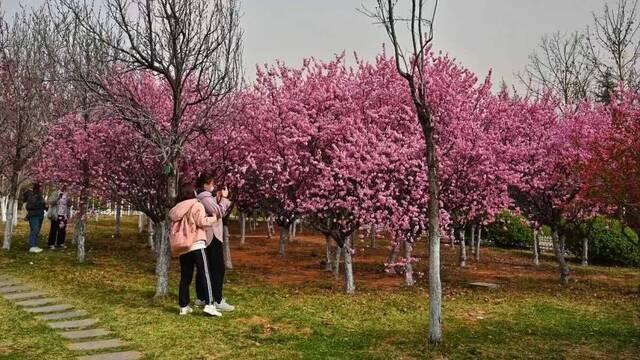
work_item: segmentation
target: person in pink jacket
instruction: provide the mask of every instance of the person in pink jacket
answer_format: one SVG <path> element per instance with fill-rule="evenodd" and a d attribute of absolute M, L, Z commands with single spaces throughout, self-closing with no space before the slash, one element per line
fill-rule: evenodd
<path fill-rule="evenodd" d="M 232 311 L 235 307 L 229 304 L 223 296 L 223 286 L 226 267 L 225 269 L 223 250 L 223 219 L 231 209 L 231 203 L 228 199 L 228 189 L 225 187 L 218 190 L 215 197 L 212 194 L 215 188 L 215 178 L 212 172 L 206 171 L 199 175 L 196 184 L 198 194 L 197 198 L 203 205 L 208 216 L 214 216 L 218 219 L 212 227 L 207 228 L 207 239 L 210 243 L 206 250 L 213 287 L 214 304 L 219 311 Z M 206 292 L 205 274 L 198 271 L 196 277 L 196 293 L 198 298 L 195 305 L 203 305 Z"/>
<path fill-rule="evenodd" d="M 187 237 L 196 239 L 188 250 L 179 256 L 180 268 L 181 275 L 179 289 L 179 297 L 180 315 L 187 315 L 193 311 L 190 306 L 189 289 L 193 278 L 194 268 L 199 272 L 205 275 L 203 281 L 205 288 L 203 296 L 204 306 L 204 313 L 214 316 L 222 316 L 213 303 L 214 299 L 213 295 L 212 284 L 209 269 L 209 263 L 205 250 L 211 241 L 207 239 L 207 230 L 217 222 L 218 218 L 214 216 L 207 216 L 204 206 L 196 197 L 195 189 L 193 185 L 189 184 L 184 184 L 181 188 L 177 203 L 169 212 L 169 216 L 172 222 L 179 222 L 186 218 L 190 225 L 188 229 L 194 229 L 195 234 L 192 233 Z"/>

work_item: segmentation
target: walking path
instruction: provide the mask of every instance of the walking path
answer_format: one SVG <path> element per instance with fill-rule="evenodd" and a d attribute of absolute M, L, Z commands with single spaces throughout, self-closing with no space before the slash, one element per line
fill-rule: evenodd
<path fill-rule="evenodd" d="M 0 296 L 21 307 L 26 311 L 33 314 L 35 318 L 46 323 L 51 329 L 56 329 L 63 339 L 67 340 L 66 347 L 78 353 L 78 359 L 89 360 L 129 360 L 142 358 L 143 354 L 137 351 L 126 351 L 127 343 L 119 339 L 111 337 L 112 333 L 105 329 L 97 327 L 98 320 L 88 317 L 88 312 L 80 309 L 75 309 L 72 305 L 66 304 L 59 299 L 47 297 L 45 293 L 35 290 L 31 286 L 11 277 L 0 275 Z"/>

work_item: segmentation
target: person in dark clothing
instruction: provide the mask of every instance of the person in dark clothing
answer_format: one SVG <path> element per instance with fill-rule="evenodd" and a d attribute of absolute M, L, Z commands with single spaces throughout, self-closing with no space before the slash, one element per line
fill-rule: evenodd
<path fill-rule="evenodd" d="M 66 230 L 69 217 L 69 200 L 64 187 L 60 190 L 55 192 L 49 197 L 49 211 L 48 216 L 51 221 L 51 226 L 48 241 L 48 245 L 51 250 L 58 248 L 65 248 Z"/>
<path fill-rule="evenodd" d="M 38 245 L 38 238 L 44 219 L 44 213 L 47 208 L 47 205 L 42 194 L 40 183 L 34 183 L 32 189 L 27 191 L 24 196 L 25 207 L 27 211 L 27 215 L 26 218 L 29 223 L 30 228 L 29 241 L 29 252 L 34 253 L 39 253 L 43 251 Z"/>

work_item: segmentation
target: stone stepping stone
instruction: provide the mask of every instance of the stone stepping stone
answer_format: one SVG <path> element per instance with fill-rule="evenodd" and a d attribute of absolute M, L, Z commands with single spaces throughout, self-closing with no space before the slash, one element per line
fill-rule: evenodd
<path fill-rule="evenodd" d="M 83 319 L 81 320 L 75 320 L 67 321 L 53 322 L 46 324 L 50 327 L 54 329 L 64 329 L 81 328 L 85 328 L 93 325 L 99 322 L 95 319 Z"/>
<path fill-rule="evenodd" d="M 79 339 L 104 336 L 110 335 L 111 331 L 99 328 L 99 329 L 82 330 L 74 331 L 69 331 L 60 333 L 60 335 L 67 339 Z"/>
<path fill-rule="evenodd" d="M 27 300 L 16 302 L 16 306 L 17 305 L 25 307 L 29 307 L 45 305 L 54 303 L 58 301 L 59 301 L 59 299 L 53 298 L 44 298 L 40 299 L 37 299 Z"/>
<path fill-rule="evenodd" d="M 76 351 L 85 351 L 105 349 L 115 348 L 122 347 L 126 345 L 126 343 L 118 339 L 111 339 L 107 340 L 100 340 L 85 342 L 67 344 L 68 349 Z"/>
<path fill-rule="evenodd" d="M 7 294 L 21 292 L 32 291 L 31 287 L 25 285 L 19 284 L 20 285 L 10 286 L 0 288 L 0 294 Z"/>
<path fill-rule="evenodd" d="M 119 352 L 109 353 L 94 355 L 78 357 L 78 360 L 133 360 L 140 359 L 143 355 L 142 353 L 135 351 L 127 351 L 125 352 Z"/>
<path fill-rule="evenodd" d="M 0 288 L 15 285 L 21 285 L 21 283 L 17 281 L 13 280 L 1 280 L 0 283 Z"/>
<path fill-rule="evenodd" d="M 32 313 L 49 313 L 61 311 L 68 310 L 73 308 L 73 306 L 69 304 L 60 304 L 58 305 L 53 305 L 45 306 L 30 308 L 25 309 L 25 311 Z"/>
<path fill-rule="evenodd" d="M 479 288 L 492 289 L 496 289 L 500 286 L 498 284 L 482 282 L 477 282 L 473 283 L 468 284 L 473 287 Z"/>
<path fill-rule="evenodd" d="M 17 293 L 7 294 L 3 295 L 4 298 L 8 300 L 21 300 L 37 298 L 43 297 L 45 294 L 41 292 L 24 292 L 22 293 Z"/>
<path fill-rule="evenodd" d="M 48 321 L 53 320 L 59 320 L 83 317 L 87 315 L 87 312 L 83 310 L 80 310 L 76 311 L 71 311 L 59 313 L 54 313 L 45 315 L 37 316 L 36 319 Z"/>

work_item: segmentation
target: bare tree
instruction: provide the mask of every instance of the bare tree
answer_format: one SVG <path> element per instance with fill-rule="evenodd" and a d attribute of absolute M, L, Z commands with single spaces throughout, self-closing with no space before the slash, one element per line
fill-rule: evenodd
<path fill-rule="evenodd" d="M 3 249 L 9 250 L 11 246 L 13 229 L 19 193 L 26 180 L 30 163 L 40 149 L 40 142 L 46 132 L 47 124 L 53 112 L 56 95 L 47 79 L 51 71 L 51 63 L 43 46 L 43 41 L 47 41 L 49 24 L 44 7 L 28 13 L 23 9 L 15 15 L 12 23 L 8 24 L 3 21 L 0 29 L 0 110 L 0 116 L 2 131 L 0 135 L 0 143 L 3 148 L 0 162 L 3 166 L 2 170 L 8 181 L 8 206 L 4 234 Z"/>
<path fill-rule="evenodd" d="M 593 13 L 594 24 L 586 30 L 586 55 L 596 70 L 599 79 L 605 78 L 607 70 L 611 72 L 615 81 L 623 83 L 635 89 L 640 88 L 640 80 L 638 72 L 638 67 L 640 59 L 640 23 L 638 19 L 639 12 L 638 5 L 638 0 L 619 0 L 615 8 L 605 4 L 601 14 Z"/>
<path fill-rule="evenodd" d="M 431 346 L 436 346 L 442 342 L 442 291 L 440 275 L 440 254 L 439 173 L 438 160 L 436 150 L 436 126 L 431 107 L 427 101 L 428 81 L 425 71 L 429 49 L 433 39 L 433 26 L 438 6 L 438 0 L 431 1 L 415 0 L 408 1 L 408 16 L 400 18 L 397 14 L 399 0 L 377 0 L 375 9 L 361 9 L 363 13 L 383 25 L 394 49 L 395 59 L 398 73 L 406 80 L 417 114 L 417 118 L 422 130 L 426 147 L 426 160 L 429 183 L 429 240 L 430 244 L 429 261 L 429 295 L 430 311 L 429 342 Z M 401 38 L 401 25 L 406 25 L 408 34 L 407 38 L 408 47 L 405 47 Z"/>
<path fill-rule="evenodd" d="M 588 97 L 593 83 L 595 70 L 593 64 L 586 55 L 586 36 L 577 32 L 567 35 L 557 32 L 543 37 L 538 49 L 529 56 L 530 63 L 526 66 L 524 73 L 517 74 L 519 79 L 527 89 L 529 93 L 540 95 L 548 91 L 562 99 L 565 105 Z"/>
<path fill-rule="evenodd" d="M 105 0 L 103 9 L 99 11 L 86 1 L 74 0 L 58 0 L 60 6 L 70 12 L 88 37 L 105 48 L 102 58 L 112 70 L 112 74 L 107 78 L 91 74 L 79 74 L 83 83 L 99 100 L 103 105 L 107 106 L 152 144 L 163 164 L 163 171 L 157 176 L 166 182 L 166 213 L 173 204 L 179 182 L 178 161 L 185 144 L 199 132 L 210 127 L 221 114 L 221 105 L 237 87 L 241 78 L 241 43 L 242 33 L 239 21 L 239 2 L 235 0 Z M 134 98 L 113 83 L 133 71 L 145 71 L 153 74 L 170 89 L 173 109 L 167 130 L 154 120 Z M 156 296 L 162 296 L 168 293 L 168 272 L 170 260 L 170 247 L 168 241 L 169 219 L 165 219 L 165 223 L 159 238 L 158 256 L 156 270 L 157 279 Z M 196 121 L 185 121 L 185 115 L 189 110 Z"/>

